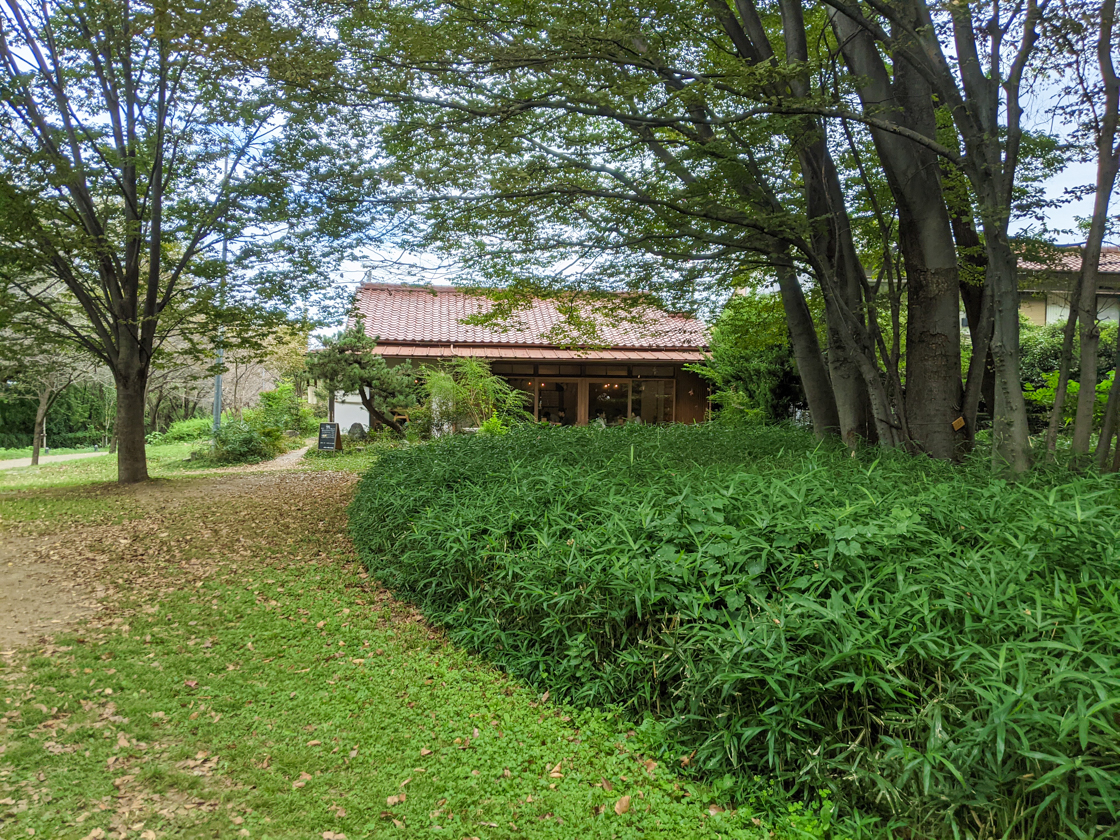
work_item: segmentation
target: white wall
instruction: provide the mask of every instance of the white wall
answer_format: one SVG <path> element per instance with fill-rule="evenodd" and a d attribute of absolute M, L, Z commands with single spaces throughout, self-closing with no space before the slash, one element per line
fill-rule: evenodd
<path fill-rule="evenodd" d="M 1054 293 L 1048 293 L 1046 303 L 1046 324 L 1064 324 L 1069 315 L 1069 304 L 1067 295 Z M 1097 300 L 1098 310 L 1098 320 L 1105 322 L 1120 321 L 1120 297 L 1113 294 L 1098 294 Z"/>
<path fill-rule="evenodd" d="M 369 422 L 369 416 L 368 412 L 355 395 L 343 400 L 340 395 L 336 395 L 335 404 L 335 422 L 339 423 L 341 432 L 347 432 L 354 422 L 359 422 L 368 432 Z"/>

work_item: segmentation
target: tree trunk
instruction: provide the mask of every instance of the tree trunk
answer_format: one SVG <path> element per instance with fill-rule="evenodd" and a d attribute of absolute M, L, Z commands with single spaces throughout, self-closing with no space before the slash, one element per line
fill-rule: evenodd
<path fill-rule="evenodd" d="M 819 438 L 838 435 L 840 431 L 840 423 L 835 394 L 821 351 L 814 323 L 795 271 L 791 265 L 776 264 L 775 268 L 796 364 L 809 407 L 815 435 Z"/>
<path fill-rule="evenodd" d="M 1083 251 L 1080 278 L 1080 301 L 1077 309 L 1080 326 L 1080 382 L 1072 448 L 1074 458 L 1088 453 L 1093 424 L 1097 378 L 1097 355 L 1100 333 L 1097 318 L 1097 296 L 1100 257 L 1108 220 L 1108 212 L 1111 194 L 1114 188 L 1120 159 L 1111 154 L 1112 132 L 1108 132 L 1107 149 L 1102 149 L 1098 164 L 1098 172 L 1094 210 L 1087 242 Z"/>
<path fill-rule="evenodd" d="M 987 244 L 989 259 L 988 280 L 992 284 L 993 323 L 992 354 L 995 366 L 995 402 L 993 414 L 993 465 L 998 469 L 1007 469 L 1016 474 L 1026 472 L 1031 465 L 1026 406 L 1021 383 L 1019 333 L 1019 294 L 1016 277 L 1015 258 L 1004 230 L 988 233 Z"/>
<path fill-rule="evenodd" d="M 148 480 L 145 443 L 146 393 L 146 371 L 138 370 L 127 376 L 118 371 L 116 376 L 117 406 L 116 436 L 118 463 L 118 484 L 133 484 Z"/>
<path fill-rule="evenodd" d="M 963 437 L 953 426 L 961 411 L 962 393 L 960 363 L 959 278 L 952 229 L 942 193 L 938 160 L 933 152 L 895 134 L 872 128 L 871 134 L 899 213 L 899 242 L 906 266 L 907 318 L 905 413 L 910 440 L 917 448 L 938 459 L 954 460 Z M 830 15 L 845 61 L 854 76 L 860 79 L 858 93 L 865 111 L 909 126 L 933 139 L 937 134 L 930 87 L 904 58 L 894 56 L 892 78 L 871 35 L 852 19 L 834 10 Z"/>
<path fill-rule="evenodd" d="M 359 397 L 367 411 L 369 418 L 371 431 L 374 425 L 375 419 L 390 428 L 400 437 L 404 438 L 404 431 L 401 427 L 392 417 L 387 415 L 375 408 L 371 397 L 369 397 L 362 388 L 359 392 Z"/>
<path fill-rule="evenodd" d="M 1113 435 L 1117 428 L 1118 413 L 1120 415 L 1120 329 L 1118 329 L 1114 363 L 1113 382 L 1109 391 L 1101 433 L 1098 442 L 1096 452 L 1097 471 L 1104 472 L 1108 463 L 1109 452 Z M 1120 442 L 1117 449 L 1120 451 Z"/>
<path fill-rule="evenodd" d="M 36 467 L 39 463 L 41 445 L 45 430 L 45 419 L 51 400 L 49 390 L 40 391 L 34 424 L 31 464 Z"/>

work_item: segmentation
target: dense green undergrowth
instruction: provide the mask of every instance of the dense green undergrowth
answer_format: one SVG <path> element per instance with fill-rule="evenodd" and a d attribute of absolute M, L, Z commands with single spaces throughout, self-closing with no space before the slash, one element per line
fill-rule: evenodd
<path fill-rule="evenodd" d="M 460 643 L 483 653 L 515 675 L 584 706 L 616 704 L 658 717 L 666 755 L 709 774 L 770 777 L 806 801 L 828 788 L 853 833 L 906 825 L 915 837 L 1115 837 L 1120 799 L 1120 480 L 1053 473 L 1007 484 L 982 470 L 869 451 L 850 456 L 791 429 L 705 427 L 525 430 L 502 437 L 457 437 L 381 455 L 352 504 L 351 527 L 364 562 L 382 582 L 413 599 Z"/>

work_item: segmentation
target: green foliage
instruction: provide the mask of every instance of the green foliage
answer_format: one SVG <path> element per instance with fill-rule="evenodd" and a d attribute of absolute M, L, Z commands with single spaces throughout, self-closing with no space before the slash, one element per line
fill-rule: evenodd
<path fill-rule="evenodd" d="M 351 509 L 351 529 L 365 565 L 385 584 L 415 601 L 458 642 L 489 657 L 517 676 L 581 705 L 617 704 L 661 719 L 665 757 L 687 756 L 706 773 L 772 777 L 800 796 L 830 790 L 853 836 L 857 819 L 874 834 L 902 824 L 919 837 L 1102 837 L 1120 820 L 1120 748 L 1115 711 L 1120 675 L 1120 478 L 1036 474 L 1016 485 L 993 479 L 980 464 L 958 468 L 893 453 L 856 453 L 819 444 L 795 429 L 741 425 L 730 427 L 519 428 L 502 437 L 449 438 L 383 455 L 364 480 Z"/>
<path fill-rule="evenodd" d="M 770 420 L 790 419 L 797 410 L 807 408 L 793 361 L 781 300 L 777 295 L 749 292 L 733 295 L 711 331 L 711 357 L 706 363 L 687 366 L 713 384 L 712 400 L 727 411 Z"/>
<path fill-rule="evenodd" d="M 510 428 L 499 415 L 495 414 L 482 423 L 477 432 L 483 435 L 504 435 L 508 433 Z"/>
<path fill-rule="evenodd" d="M 283 452 L 285 448 L 282 430 L 274 426 L 266 426 L 262 427 L 243 419 L 223 422 L 214 438 L 213 445 L 208 453 L 203 452 L 200 460 L 221 464 L 254 463 L 273 458 Z"/>
<path fill-rule="evenodd" d="M 369 413 L 371 427 L 378 421 L 394 428 L 393 414 L 400 410 L 410 409 L 417 404 L 419 393 L 416 372 L 409 363 L 390 367 L 381 356 L 376 354 L 376 340 L 366 335 L 360 316 L 345 330 L 323 339 L 324 348 L 311 354 L 307 364 L 309 376 L 324 383 L 328 391 L 340 390 L 348 394 L 356 394 Z"/>
<path fill-rule="evenodd" d="M 1028 384 L 1024 386 L 1024 396 L 1028 402 L 1040 407 L 1048 413 L 1054 404 L 1059 376 L 1059 371 L 1054 371 L 1046 375 L 1043 386 L 1037 387 Z M 1097 380 L 1094 404 L 1094 423 L 1102 422 L 1108 397 L 1115 375 L 1115 371 L 1111 371 Z M 1079 382 L 1071 380 L 1067 384 L 1066 396 L 1062 408 L 1062 417 L 1067 423 L 1072 422 L 1075 416 L 1080 386 Z"/>
<path fill-rule="evenodd" d="M 1055 323 L 1039 327 L 1020 319 L 1021 380 L 1028 406 L 1028 415 L 1033 428 L 1043 428 L 1047 423 L 1057 384 L 1062 342 L 1062 324 Z M 1107 399 L 1107 391 L 1101 396 L 1101 384 L 1112 381 L 1110 373 L 1115 366 L 1116 324 L 1106 324 L 1102 326 L 1097 355 L 1098 381 L 1098 400 L 1101 404 L 1096 411 L 1098 418 L 1103 410 L 1103 399 Z M 1063 407 L 1063 417 L 1070 422 L 1075 414 L 1080 374 L 1079 337 L 1075 334 L 1066 403 Z"/>
<path fill-rule="evenodd" d="M 259 429 L 272 428 L 282 431 L 298 431 L 302 435 L 309 435 L 315 432 L 319 421 L 311 407 L 297 396 L 294 386 L 289 383 L 282 383 L 276 389 L 263 392 L 259 395 L 259 402 L 255 409 L 243 411 L 243 418 Z"/>
<path fill-rule="evenodd" d="M 174 422 L 162 436 L 162 442 L 167 443 L 187 442 L 205 439 L 211 435 L 213 428 L 213 420 L 208 417 L 198 417 Z"/>
<path fill-rule="evenodd" d="M 112 392 L 99 385 L 82 383 L 68 386 L 59 396 L 46 418 L 46 432 L 51 449 L 70 447 L 82 447 L 104 442 L 106 431 L 111 425 L 114 408 Z M 9 383 L 0 382 L 0 448 L 20 449 L 31 446 L 36 408 L 35 400 L 25 397 L 6 397 L 3 392 L 9 388 Z"/>
<path fill-rule="evenodd" d="M 108 540 L 95 561 L 98 573 L 119 583 L 112 602 L 120 613 L 93 634 L 89 628 L 0 658 L 5 690 L 0 729 L 0 790 L 3 818 L 3 837 L 67 839 L 119 835 L 120 810 L 95 806 L 124 796 L 159 804 L 162 812 L 132 813 L 164 838 L 295 840 L 342 837 L 376 840 L 424 837 L 555 840 L 804 840 L 824 836 L 828 823 L 759 785 L 757 807 L 727 810 L 727 785 L 682 779 L 673 761 L 649 765 L 647 727 L 633 727 L 619 714 L 564 706 L 477 661 L 417 620 L 413 606 L 387 598 L 358 571 L 349 542 L 341 539 L 352 482 L 325 474 L 274 474 L 267 483 L 244 482 L 234 504 L 217 504 L 197 479 L 165 482 L 160 494 L 114 494 L 101 487 L 67 490 L 68 510 L 84 507 L 82 519 L 103 527 L 121 520 L 147 522 L 126 545 Z M 0 497 L 0 526 L 11 521 L 12 505 L 44 500 L 41 492 Z M 59 533 L 57 522 L 42 522 L 62 552 L 91 532 Z M 624 796 L 631 808 L 614 810 Z"/>
<path fill-rule="evenodd" d="M 426 405 L 431 418 L 423 417 L 424 421 L 434 426 L 447 425 L 453 429 L 474 428 L 481 429 L 489 422 L 488 431 L 495 432 L 515 422 L 532 419 L 526 408 L 531 399 L 525 392 L 512 388 L 506 380 L 492 373 L 487 360 L 470 357 L 457 357 L 440 366 L 424 368 L 422 373 L 427 400 Z"/>

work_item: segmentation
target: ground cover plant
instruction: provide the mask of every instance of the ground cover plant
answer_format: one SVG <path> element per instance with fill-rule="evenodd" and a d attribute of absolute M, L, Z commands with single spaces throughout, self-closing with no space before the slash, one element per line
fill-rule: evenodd
<path fill-rule="evenodd" d="M 354 476 L 311 468 L 329 461 L 309 458 L 301 471 L 182 477 L 138 487 L 87 488 L 88 493 L 132 500 L 123 520 L 108 517 L 59 531 L 36 549 L 38 561 L 109 588 L 103 607 L 74 631 L 23 651 L 0 651 L 0 837 L 86 838 L 247 837 L 276 840 L 442 836 L 453 838 L 737 838 L 747 840 L 820 836 L 819 821 L 794 813 L 763 823 L 749 807 L 731 808 L 725 789 L 685 779 L 643 751 L 648 735 L 614 714 L 571 709 L 471 659 L 423 621 L 413 606 L 393 599 L 361 570 L 344 533 Z M 0 555 L 27 530 L 0 526 Z M 0 517 L 6 514 L 11 497 L 0 498 Z M 32 534 L 49 523 L 31 522 Z"/>
<path fill-rule="evenodd" d="M 636 716 L 648 711 L 660 721 L 662 758 L 715 775 L 772 777 L 809 802 L 824 788 L 836 799 L 849 835 L 1031 838 L 1116 836 L 1120 795 L 1120 480 L 1050 472 L 1009 483 L 990 477 L 986 465 L 962 468 L 870 450 L 853 454 L 784 427 L 701 427 L 515 430 L 504 437 L 457 437 L 383 455 L 364 480 L 352 506 L 351 527 L 362 558 L 374 576 L 415 602 L 457 642 L 486 655 L 517 677 L 587 708 L 619 703 Z"/>

